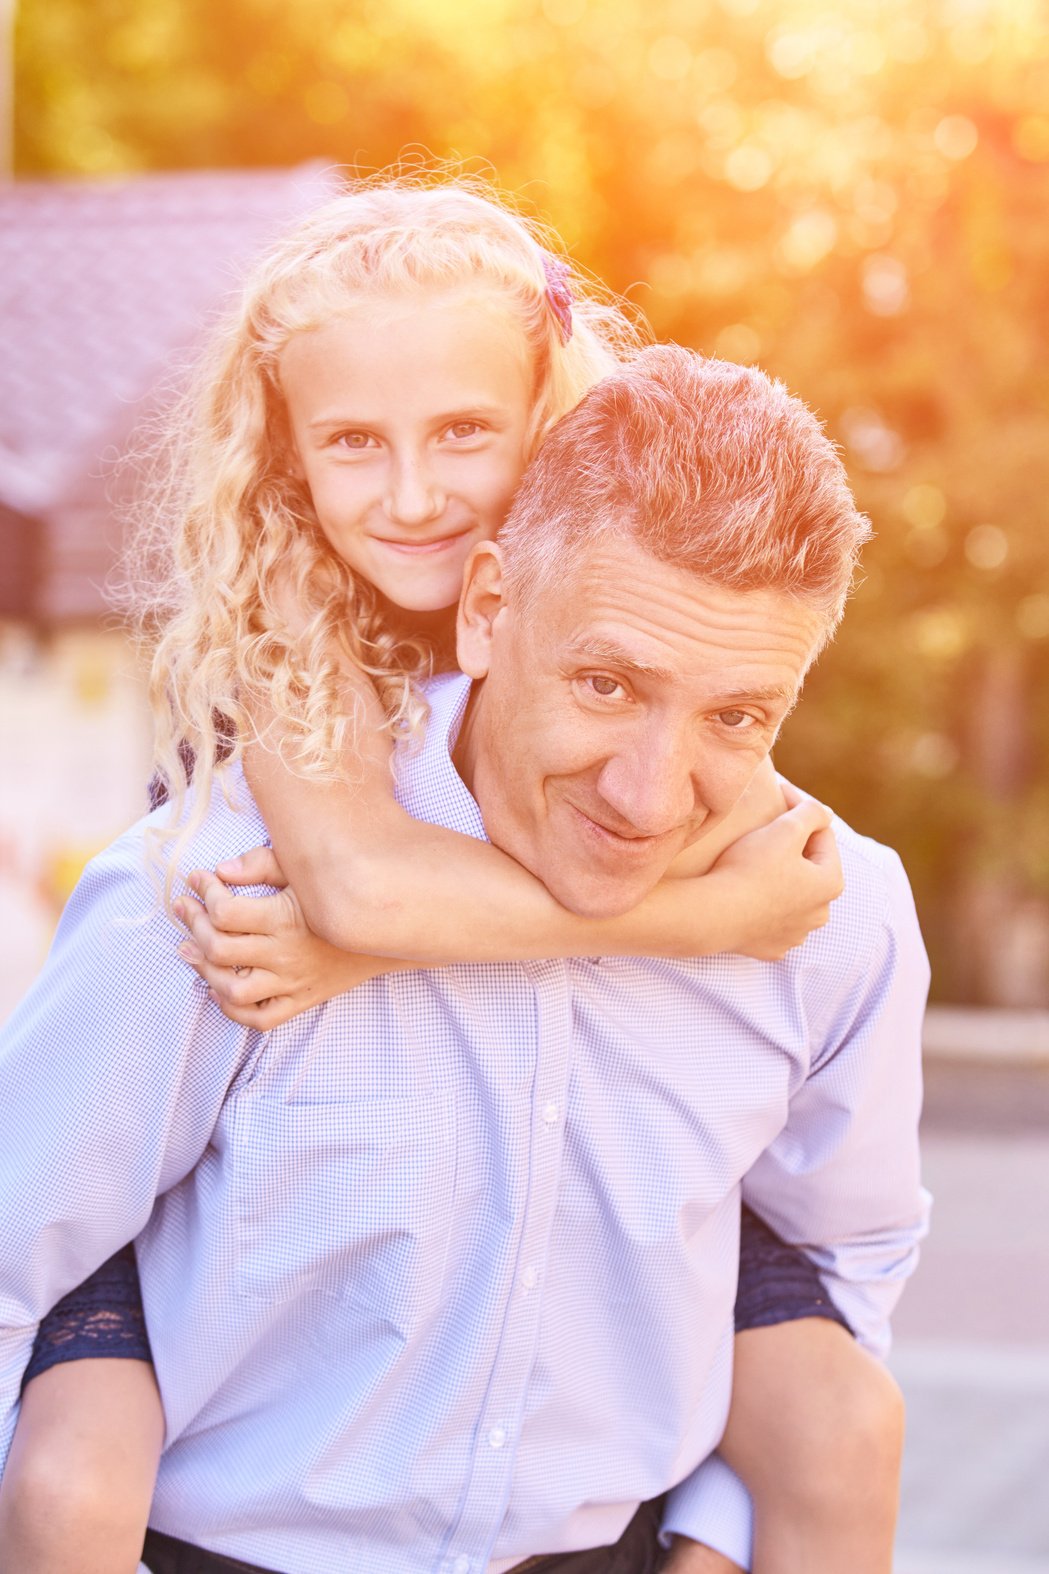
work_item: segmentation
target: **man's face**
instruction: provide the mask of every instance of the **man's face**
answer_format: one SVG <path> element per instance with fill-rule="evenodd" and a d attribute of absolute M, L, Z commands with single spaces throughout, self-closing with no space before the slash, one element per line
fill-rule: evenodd
<path fill-rule="evenodd" d="M 718 825 L 738 802 L 796 697 L 825 624 L 807 603 L 775 591 L 730 591 L 660 561 L 630 540 L 608 540 L 534 594 L 534 602 L 519 608 L 503 595 L 497 546 L 481 547 L 469 567 L 460 618 L 460 660 L 465 671 L 485 681 L 476 689 L 457 753 L 458 764 L 481 807 L 490 838 L 538 877 L 566 908 L 590 917 L 611 917 L 638 905 L 683 850 Z"/>

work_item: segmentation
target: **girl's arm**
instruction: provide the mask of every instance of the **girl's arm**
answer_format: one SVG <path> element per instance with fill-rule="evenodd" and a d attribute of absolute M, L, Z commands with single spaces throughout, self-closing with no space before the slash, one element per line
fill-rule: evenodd
<path fill-rule="evenodd" d="M 270 1031 L 296 1015 L 384 973 L 420 967 L 416 961 L 351 954 L 318 938 L 310 929 L 271 847 L 259 847 L 218 868 L 230 883 L 274 887 L 278 894 L 267 897 L 233 895 L 216 875 L 197 870 L 188 881 L 198 900 L 178 899 L 174 908 L 191 935 L 178 949 L 207 983 L 212 997 L 230 1019 L 259 1031 Z M 763 828 L 746 834 L 721 855 L 719 866 L 734 866 L 740 879 L 749 868 L 761 881 L 778 856 L 772 847 L 800 837 L 794 809 Z M 776 951 L 767 935 L 763 955 L 773 959 L 806 934 L 795 917 L 796 940 L 786 939 L 787 925 L 780 924 Z M 809 856 L 815 843 L 823 843 L 829 869 L 838 869 L 837 855 L 830 830 L 822 830 L 809 838 Z M 708 897 L 714 882 L 709 874 L 677 882 L 686 890 L 700 884 Z M 784 792 L 794 796 L 795 790 L 785 785 Z"/>
<path fill-rule="evenodd" d="M 266 741 L 248 745 L 245 760 L 248 779 L 270 832 L 275 852 L 314 935 L 343 951 L 409 959 L 425 965 L 601 954 L 693 956 L 733 951 L 775 959 L 826 919 L 827 904 L 840 892 L 840 870 L 825 808 L 799 796 L 790 812 L 768 761 L 729 820 L 703 842 L 704 859 L 717 864 L 697 878 L 665 880 L 634 912 L 611 920 L 587 920 L 567 912 L 521 865 L 488 843 L 416 820 L 399 807 L 393 796 L 389 744 L 377 695 L 363 676 L 354 685 L 359 722 L 344 781 L 324 782 L 298 776 L 284 764 L 273 742 L 275 723 L 259 729 Z M 756 827 L 765 827 L 722 857 L 725 846 Z M 234 881 L 240 873 L 235 861 L 217 872 Z"/>

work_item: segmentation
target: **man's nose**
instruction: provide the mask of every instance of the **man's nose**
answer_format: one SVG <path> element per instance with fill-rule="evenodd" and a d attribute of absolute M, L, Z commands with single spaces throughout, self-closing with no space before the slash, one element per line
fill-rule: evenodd
<path fill-rule="evenodd" d="M 421 455 L 397 460 L 392 467 L 383 504 L 384 512 L 392 523 L 407 527 L 423 525 L 438 518 L 445 508 L 445 495 L 426 460 Z"/>
<path fill-rule="evenodd" d="M 611 829 L 641 836 L 659 836 L 678 829 L 694 815 L 696 806 L 695 760 L 686 740 L 646 735 L 633 740 L 607 759 L 598 778 L 598 791 L 623 824 L 611 824 Z"/>

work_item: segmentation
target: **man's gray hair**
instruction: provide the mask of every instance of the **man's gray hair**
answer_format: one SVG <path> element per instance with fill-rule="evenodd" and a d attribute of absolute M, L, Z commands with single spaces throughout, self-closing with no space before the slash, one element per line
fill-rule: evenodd
<path fill-rule="evenodd" d="M 500 539 L 511 590 L 527 598 L 536 587 L 563 573 L 603 537 L 628 537 L 660 559 L 729 589 L 776 589 L 806 600 L 825 615 L 828 636 L 842 614 L 861 546 L 872 535 L 868 520 L 856 507 L 841 458 L 812 411 L 761 370 L 707 358 L 679 346 L 663 345 L 642 350 L 627 366 L 597 384 L 552 430 L 525 475 Z"/>

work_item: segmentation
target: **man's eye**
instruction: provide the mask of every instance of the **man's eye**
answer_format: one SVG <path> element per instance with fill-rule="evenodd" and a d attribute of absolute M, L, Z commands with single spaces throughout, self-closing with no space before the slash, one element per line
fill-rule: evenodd
<path fill-rule="evenodd" d="M 749 713 L 739 710 L 733 709 L 718 713 L 718 720 L 724 725 L 732 730 L 745 730 L 750 726 L 755 725 L 755 718 Z"/>
<path fill-rule="evenodd" d="M 600 697 L 605 698 L 612 697 L 623 688 L 619 681 L 608 675 L 596 674 L 589 676 L 586 680 L 593 692 Z"/>

